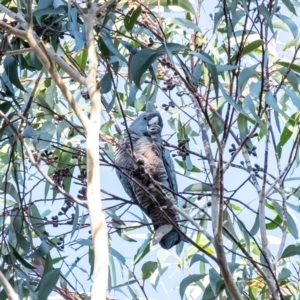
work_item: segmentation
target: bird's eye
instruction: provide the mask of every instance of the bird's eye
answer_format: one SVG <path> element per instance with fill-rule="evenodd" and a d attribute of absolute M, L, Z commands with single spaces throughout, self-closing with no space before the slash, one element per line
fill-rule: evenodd
<path fill-rule="evenodd" d="M 142 119 L 146 120 L 148 118 L 145 117 Z"/>

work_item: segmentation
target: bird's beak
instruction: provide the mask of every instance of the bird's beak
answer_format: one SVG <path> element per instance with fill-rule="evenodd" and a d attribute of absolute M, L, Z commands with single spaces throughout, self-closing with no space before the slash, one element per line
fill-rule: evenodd
<path fill-rule="evenodd" d="M 148 121 L 148 126 L 157 125 L 159 124 L 159 120 L 158 116 L 156 116 L 152 118 Z"/>

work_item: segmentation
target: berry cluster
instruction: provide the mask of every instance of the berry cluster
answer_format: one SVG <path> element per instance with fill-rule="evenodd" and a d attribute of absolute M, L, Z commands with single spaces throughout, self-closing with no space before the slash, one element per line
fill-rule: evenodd
<path fill-rule="evenodd" d="M 58 247 L 59 245 L 60 247 L 63 251 L 64 247 L 64 239 L 65 238 L 61 237 L 59 238 L 59 242 L 56 243 Z"/>
<path fill-rule="evenodd" d="M 63 188 L 65 188 L 64 183 L 64 179 L 68 177 L 71 177 L 72 175 L 69 170 L 69 168 L 64 168 L 66 169 L 60 169 L 56 170 L 52 176 L 52 178 L 57 185 Z"/>
<path fill-rule="evenodd" d="M 73 206 L 71 201 L 70 201 L 66 199 L 65 202 L 65 206 L 63 206 L 62 205 L 61 210 L 58 214 L 58 215 L 62 215 L 67 213 L 69 209 Z"/>
<path fill-rule="evenodd" d="M 254 155 L 252 156 L 257 157 L 257 154 L 255 150 L 258 148 L 254 146 L 254 148 L 253 146 L 251 150 L 247 144 L 245 146 L 249 154 L 250 155 Z M 231 156 L 234 155 L 235 151 L 236 153 L 236 148 L 235 144 L 231 144 L 231 148 L 227 151 L 229 151 L 230 154 L 231 152 Z"/>
<path fill-rule="evenodd" d="M 77 194 L 78 199 L 83 200 L 87 200 L 87 195 L 86 180 L 87 174 L 86 169 L 82 169 L 79 175 L 78 174 L 78 178 L 80 181 L 82 185 L 83 183 L 84 187 L 83 185 L 79 191 L 78 192 L 78 196 Z"/>
<path fill-rule="evenodd" d="M 172 154 L 173 157 L 180 156 L 181 156 L 183 161 L 187 159 L 185 158 L 189 155 L 188 150 L 186 147 L 186 144 L 191 140 L 187 139 L 183 139 L 185 140 L 178 140 L 178 147 L 177 154 Z"/>
<path fill-rule="evenodd" d="M 52 164 L 59 158 L 56 156 L 54 156 L 52 151 L 45 150 L 45 151 L 41 153 L 42 158 L 45 160 L 46 164 Z"/>
<path fill-rule="evenodd" d="M 168 110 L 170 107 L 175 108 L 176 107 L 174 102 L 172 101 L 170 101 L 169 104 L 162 104 L 162 107 L 164 107 L 164 110 L 167 111 L 168 111 Z"/>
<path fill-rule="evenodd" d="M 162 89 L 165 93 L 166 92 L 169 90 L 173 90 L 175 88 L 177 84 L 173 82 L 173 77 L 171 77 L 167 78 L 163 83 L 167 86 L 162 88 Z"/>

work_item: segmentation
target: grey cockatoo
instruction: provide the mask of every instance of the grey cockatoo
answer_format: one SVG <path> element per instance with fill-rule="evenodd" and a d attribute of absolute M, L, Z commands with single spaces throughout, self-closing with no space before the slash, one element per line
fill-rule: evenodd
<path fill-rule="evenodd" d="M 159 231 L 162 228 L 168 227 L 167 231 L 160 234 L 164 236 L 160 240 L 161 248 L 168 249 L 181 242 L 182 237 L 172 226 L 163 226 L 169 223 L 164 215 L 162 210 L 167 214 L 169 218 L 177 224 L 178 214 L 171 208 L 177 204 L 177 200 L 172 193 L 163 187 L 166 187 L 173 191 L 177 192 L 177 184 L 174 167 L 169 151 L 162 146 L 161 139 L 161 132 L 163 125 L 162 119 L 160 113 L 156 111 L 151 103 L 147 103 L 147 107 L 146 112 L 140 115 L 129 127 L 129 133 L 125 132 L 116 150 L 115 157 L 115 162 L 128 176 L 117 170 L 117 174 L 126 192 L 132 199 L 138 203 L 141 208 L 152 221 L 155 231 Z M 145 190 L 132 180 L 128 177 L 133 177 Z M 156 201 L 153 201 L 145 191 L 146 189 Z M 131 153 L 131 142 L 133 146 L 134 156 Z M 151 176 L 151 180 L 147 175 Z M 130 139 L 128 134 L 130 134 L 131 140 Z"/>

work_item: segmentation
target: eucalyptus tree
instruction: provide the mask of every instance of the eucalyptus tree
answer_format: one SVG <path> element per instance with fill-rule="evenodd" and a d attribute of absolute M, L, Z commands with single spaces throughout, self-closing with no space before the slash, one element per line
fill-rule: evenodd
<path fill-rule="evenodd" d="M 0 222 L 1 238 L 0 299 L 46 299 L 58 294 L 62 299 L 160 299 L 167 296 L 177 299 L 296 299 L 300 296 L 298 255 L 299 169 L 299 61 L 298 2 L 289 0 L 275 1 L 234 0 L 209 2 L 200 0 L 194 3 L 181 0 L 120 1 L 110 0 L 105 2 L 48 0 L 24 1 L 2 0 L 0 6 L 1 52 L 0 141 L 1 207 Z M 178 201 L 177 213 L 181 216 L 175 231 L 180 232 L 184 241 L 168 251 L 152 243 L 153 231 L 151 222 L 138 207 L 136 202 L 127 196 L 118 182 L 114 170 L 123 171 L 114 164 L 114 154 L 123 131 L 127 132 L 132 121 L 145 110 L 147 102 L 152 102 L 161 113 L 164 124 L 162 135 L 163 147 L 171 151 L 179 187 L 178 192 L 169 190 Z M 127 172 L 128 180 L 135 180 L 134 171 Z"/>

